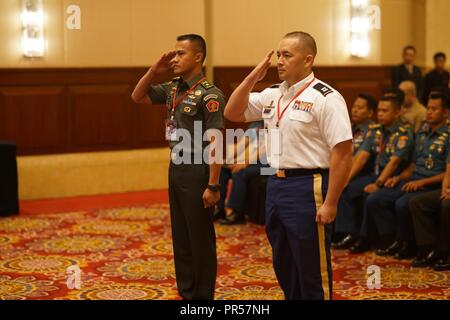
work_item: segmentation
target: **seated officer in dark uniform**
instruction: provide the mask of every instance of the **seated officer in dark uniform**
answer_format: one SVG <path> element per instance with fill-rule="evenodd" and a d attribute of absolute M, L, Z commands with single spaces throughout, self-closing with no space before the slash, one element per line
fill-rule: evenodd
<path fill-rule="evenodd" d="M 201 300 L 214 298 L 215 284 L 217 267 L 215 230 L 214 230 L 212 209 L 220 198 L 219 178 L 222 159 L 218 161 L 205 160 L 203 155 L 210 142 L 203 141 L 203 136 L 213 129 L 224 129 L 223 113 L 225 102 L 222 92 L 207 81 L 202 72 L 202 66 L 206 56 L 206 43 L 200 35 L 191 34 L 177 37 L 176 50 L 164 54 L 148 71 L 138 83 L 132 95 L 133 102 L 147 104 L 167 104 L 168 118 L 166 122 L 166 138 L 171 149 L 171 160 L 169 168 L 169 198 L 176 278 L 179 295 L 185 300 Z M 163 83 L 175 75 L 179 76 L 171 81 Z M 199 140 L 195 135 L 201 135 Z"/>
<path fill-rule="evenodd" d="M 364 191 L 364 205 L 362 221 L 358 241 L 350 248 L 350 252 L 357 253 L 368 251 L 370 247 L 368 240 L 369 230 L 368 202 L 371 196 L 381 189 L 388 178 L 401 172 L 408 166 L 413 146 L 413 134 L 411 128 L 405 125 L 400 122 L 400 112 L 404 97 L 404 93 L 398 89 L 390 89 L 388 94 L 381 99 L 378 106 L 377 116 L 379 124 L 369 130 L 352 167 L 352 172 L 359 172 L 371 158 L 375 160 L 373 174 L 366 179 L 367 184 L 362 188 Z M 381 247 L 385 247 L 392 242 L 392 239 L 381 238 Z"/>
<path fill-rule="evenodd" d="M 417 134 L 412 162 L 402 173 L 387 180 L 383 189 L 373 195 L 368 203 L 369 216 L 373 219 L 380 234 L 387 237 L 396 236 L 396 241 L 386 249 L 378 250 L 376 254 L 383 255 L 395 254 L 395 258 L 402 259 L 412 258 L 416 253 L 414 233 L 411 215 L 408 204 L 410 199 L 419 193 L 439 188 L 444 175 L 448 150 L 448 133 L 449 129 L 446 123 L 448 114 L 448 102 L 438 96 L 431 95 L 427 107 L 426 122 Z"/>
<path fill-rule="evenodd" d="M 416 242 L 419 248 L 418 256 L 412 262 L 412 267 L 427 267 L 431 266 L 437 271 L 450 270 L 450 173 L 450 152 L 448 152 L 445 177 L 444 177 L 441 189 L 422 193 L 412 198 L 409 202 L 410 209 L 413 220 Z M 450 126 L 450 121 L 448 121 L 446 126 Z"/>
<path fill-rule="evenodd" d="M 367 133 L 369 129 L 369 126 L 373 124 L 373 120 L 372 119 L 377 107 L 377 100 L 373 96 L 366 94 L 362 93 L 359 94 L 352 107 L 351 112 L 352 127 L 353 137 L 354 155 L 356 155 L 359 149 L 362 144 Z"/>
<path fill-rule="evenodd" d="M 409 203 L 410 208 L 413 219 L 416 238 L 417 243 L 419 247 L 419 253 L 416 259 L 412 260 L 412 267 L 427 267 L 432 266 L 435 271 L 445 271 L 450 270 L 450 175 L 450 152 L 447 161 L 447 170 L 442 189 L 428 192 L 422 193 L 412 198 Z"/>
<path fill-rule="evenodd" d="M 369 161 L 359 173 L 353 172 L 355 176 L 350 177 L 351 181 L 341 195 L 338 208 L 338 212 L 334 226 L 334 235 L 342 239 L 333 243 L 332 246 L 335 249 L 348 249 L 356 239 L 356 235 L 359 230 L 358 216 L 362 216 L 362 205 L 363 189 L 368 183 L 367 176 L 371 176 L 373 169 L 373 161 Z M 359 150 L 366 136 L 368 131 L 373 125 L 372 117 L 376 110 L 377 102 L 375 98 L 366 94 L 359 94 L 352 107 L 351 113 L 353 140 L 353 155 L 355 156 Z"/>
<path fill-rule="evenodd" d="M 259 136 L 259 130 L 264 128 L 264 121 L 256 121 L 249 125 L 242 140 L 232 144 L 231 148 L 227 148 L 227 153 L 226 162 L 222 167 L 220 178 L 221 192 L 221 199 L 217 205 L 218 209 L 214 219 L 219 219 L 220 224 L 227 225 L 243 224 L 246 222 L 245 213 L 248 208 L 248 194 L 250 181 L 253 177 L 261 175 L 261 168 L 267 165 L 267 160 L 265 156 L 264 143 L 264 139 Z M 225 202 L 229 188 L 227 182 L 232 181 L 230 193 L 226 205 Z M 231 212 L 227 217 L 225 213 L 225 207 L 231 209 Z M 238 145 L 242 143 L 242 147 Z"/>

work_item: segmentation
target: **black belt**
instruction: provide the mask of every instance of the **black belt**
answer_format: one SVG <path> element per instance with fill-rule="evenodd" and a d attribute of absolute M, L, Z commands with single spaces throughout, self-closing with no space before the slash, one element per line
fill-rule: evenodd
<path fill-rule="evenodd" d="M 317 168 L 315 169 L 281 169 L 277 170 L 275 176 L 279 178 L 283 178 L 301 176 L 305 176 L 317 174 L 328 174 L 329 170 L 330 169 L 323 169 Z"/>

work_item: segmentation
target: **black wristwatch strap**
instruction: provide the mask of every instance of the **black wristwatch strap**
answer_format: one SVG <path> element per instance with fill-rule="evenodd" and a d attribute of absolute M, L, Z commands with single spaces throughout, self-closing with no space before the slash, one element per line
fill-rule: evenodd
<path fill-rule="evenodd" d="M 208 184 L 207 189 L 208 189 L 213 192 L 219 192 L 220 190 L 220 184 L 212 185 L 214 184 Z"/>

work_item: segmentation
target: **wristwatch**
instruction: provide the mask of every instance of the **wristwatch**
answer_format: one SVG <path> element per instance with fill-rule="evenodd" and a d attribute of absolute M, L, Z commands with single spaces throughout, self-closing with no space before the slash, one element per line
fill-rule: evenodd
<path fill-rule="evenodd" d="M 208 184 L 207 189 L 213 192 L 219 192 L 220 190 L 220 184 Z"/>
<path fill-rule="evenodd" d="M 378 188 L 382 188 L 384 184 L 381 180 L 376 180 L 376 182 L 375 183 Z"/>

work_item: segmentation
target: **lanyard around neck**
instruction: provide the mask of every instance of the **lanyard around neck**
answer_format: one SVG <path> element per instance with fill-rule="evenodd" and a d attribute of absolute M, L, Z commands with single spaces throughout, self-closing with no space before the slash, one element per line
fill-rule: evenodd
<path fill-rule="evenodd" d="M 174 116 L 175 110 L 176 108 L 186 96 L 190 94 L 196 87 L 206 79 L 206 77 L 202 77 L 201 79 L 192 86 L 184 93 L 181 95 L 179 99 L 176 99 L 178 92 L 178 85 L 176 88 L 173 93 L 172 99 L 171 114 L 172 118 Z"/>
<path fill-rule="evenodd" d="M 278 119 L 276 123 L 276 127 L 279 127 L 279 124 L 285 112 L 293 101 L 301 95 L 315 80 L 315 78 L 314 77 L 312 81 L 311 81 L 296 94 L 289 102 L 280 114 L 280 105 L 281 101 L 284 96 L 284 95 L 281 96 L 278 101 L 277 110 L 277 115 Z"/>

